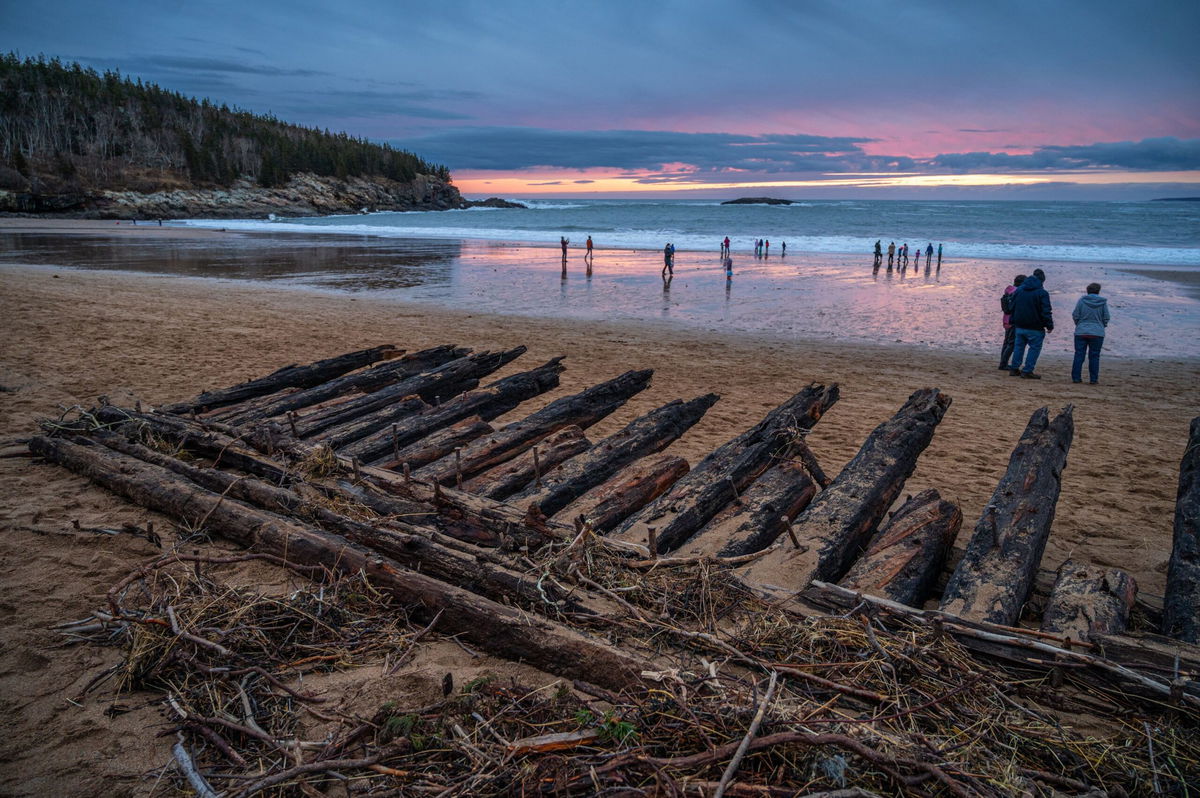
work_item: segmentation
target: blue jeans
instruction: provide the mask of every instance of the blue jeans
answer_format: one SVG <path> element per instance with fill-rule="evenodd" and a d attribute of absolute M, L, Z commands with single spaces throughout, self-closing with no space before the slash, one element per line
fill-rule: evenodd
<path fill-rule="evenodd" d="M 1099 368 L 1099 359 L 1104 337 L 1100 336 L 1078 336 L 1074 337 L 1075 351 L 1071 374 L 1073 381 L 1081 381 L 1081 374 L 1083 361 L 1086 355 L 1088 362 L 1089 380 L 1093 383 L 1098 382 Z"/>
<path fill-rule="evenodd" d="M 1032 374 L 1044 342 L 1045 332 L 1040 330 L 1016 328 L 1014 344 L 1015 348 L 1011 367 Z M 1028 345 L 1028 357 L 1025 352 Z"/>

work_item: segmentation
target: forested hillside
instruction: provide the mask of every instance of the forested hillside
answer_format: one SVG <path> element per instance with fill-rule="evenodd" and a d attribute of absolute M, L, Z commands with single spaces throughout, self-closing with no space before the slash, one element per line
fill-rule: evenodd
<path fill-rule="evenodd" d="M 22 59 L 11 53 L 0 57 L 0 192 L 6 195 L 0 210 L 89 212 L 111 205 L 111 192 L 144 194 L 204 190 L 282 189 L 301 174 L 311 188 L 314 175 L 330 195 L 341 192 L 341 180 L 352 186 L 344 203 L 376 202 L 383 191 L 383 206 L 453 207 L 461 203 L 445 166 L 430 164 L 412 153 L 347 135 L 308 128 L 183 95 L 143 81 L 42 57 Z M 306 210 L 303 198 L 294 208 L 281 207 L 282 212 Z M 404 197 L 397 184 L 414 187 Z"/>

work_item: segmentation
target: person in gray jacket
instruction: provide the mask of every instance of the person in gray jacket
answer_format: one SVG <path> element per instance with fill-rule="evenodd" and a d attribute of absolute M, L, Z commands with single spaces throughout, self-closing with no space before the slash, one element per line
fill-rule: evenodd
<path fill-rule="evenodd" d="M 1087 286 L 1085 295 L 1079 299 L 1072 313 L 1072 317 L 1076 325 L 1074 336 L 1075 351 L 1072 369 L 1072 382 L 1081 383 L 1083 359 L 1087 356 L 1090 384 L 1098 384 L 1099 358 L 1110 316 L 1106 298 L 1100 296 L 1101 285 L 1093 282 Z"/>

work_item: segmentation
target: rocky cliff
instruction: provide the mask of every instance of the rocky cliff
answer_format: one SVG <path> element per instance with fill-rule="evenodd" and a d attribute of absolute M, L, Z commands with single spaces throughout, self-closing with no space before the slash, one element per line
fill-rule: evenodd
<path fill-rule="evenodd" d="M 83 218 L 128 219 L 185 218 L 246 218 L 275 214 L 279 216 L 304 216 L 371 211 L 445 210 L 485 205 L 491 207 L 524 207 L 495 198 L 479 202 L 464 200 L 455 186 L 437 177 L 422 174 L 408 184 L 385 178 L 354 177 L 343 179 L 296 173 L 281 187 L 265 188 L 248 179 L 237 180 L 230 188 L 186 188 L 146 192 L 101 190 L 90 191 L 67 185 L 54 186 L 50 191 L 0 189 L 0 212 L 20 214 L 51 214 Z"/>

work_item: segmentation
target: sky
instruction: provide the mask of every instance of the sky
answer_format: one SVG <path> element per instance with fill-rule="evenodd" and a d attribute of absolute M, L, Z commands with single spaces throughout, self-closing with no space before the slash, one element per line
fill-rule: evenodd
<path fill-rule="evenodd" d="M 1200 195 L 1200 6 L 1196 0 L 902 0 L 442 0 L 237 2 L 0 0 L 0 49 L 67 60 L 152 81 L 163 87 L 291 121 L 390 143 L 448 167 L 465 196 L 648 196 L 832 198 L 1142 199 Z"/>

